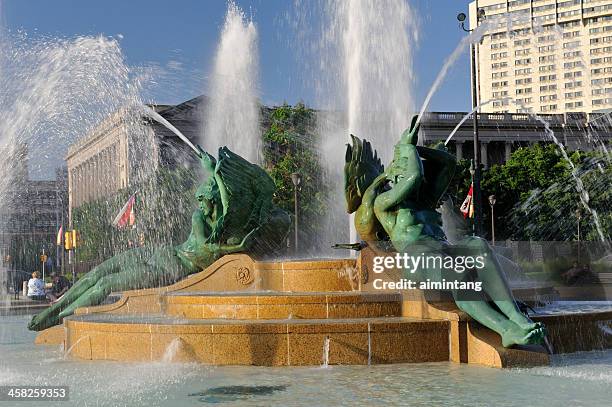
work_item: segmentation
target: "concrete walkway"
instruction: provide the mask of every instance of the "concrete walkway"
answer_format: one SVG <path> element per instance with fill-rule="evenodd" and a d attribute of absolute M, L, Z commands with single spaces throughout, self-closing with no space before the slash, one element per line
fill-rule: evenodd
<path fill-rule="evenodd" d="M 13 294 L 8 295 L 2 295 L 0 298 L 0 315 L 21 315 L 37 313 L 51 305 L 48 301 L 34 301 L 26 297 L 20 295 L 16 300 Z"/>

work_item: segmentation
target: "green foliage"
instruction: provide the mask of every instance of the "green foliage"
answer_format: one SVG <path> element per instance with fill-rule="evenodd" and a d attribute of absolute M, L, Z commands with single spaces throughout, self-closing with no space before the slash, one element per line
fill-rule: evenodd
<path fill-rule="evenodd" d="M 277 190 L 274 197 L 274 203 L 292 215 L 294 214 L 294 187 L 290 175 L 295 172 L 300 174 L 302 179 L 298 198 L 299 202 L 300 228 L 300 240 L 302 247 L 311 247 L 316 243 L 320 225 L 316 220 L 324 216 L 326 208 L 325 201 L 326 191 L 316 147 L 319 143 L 314 132 L 314 112 L 298 102 L 294 107 L 286 105 L 275 108 L 270 115 L 270 125 L 268 130 L 264 132 L 263 139 L 266 146 L 264 150 L 264 166 L 274 181 Z"/>
<path fill-rule="evenodd" d="M 190 216 L 196 206 L 194 196 L 196 184 L 195 176 L 191 171 L 181 168 L 174 170 L 159 168 L 153 176 L 141 184 L 120 191 L 114 196 L 84 204 L 73 211 L 74 226 L 79 235 L 78 261 L 99 262 L 136 245 L 156 246 L 161 245 L 174 245 L 185 240 L 190 229 Z M 134 191 L 136 194 L 135 212 L 136 227 L 119 230 L 112 225 L 113 220 Z"/>
<path fill-rule="evenodd" d="M 604 234 L 609 239 L 612 222 L 609 206 L 611 192 L 607 181 L 612 177 L 612 168 L 600 152 L 572 152 L 570 158 L 576 169 L 572 170 L 571 165 L 564 159 L 557 146 L 553 144 L 543 145 L 537 144 L 517 149 L 505 164 L 493 166 L 483 173 L 482 187 L 485 230 L 490 230 L 490 207 L 487 200 L 489 195 L 496 195 L 495 216 L 496 239 L 511 238 L 515 240 L 573 240 L 577 238 L 577 224 L 576 209 L 581 208 L 581 240 L 600 240 L 592 214 L 586 210 L 580 201 L 576 180 L 572 175 L 572 171 L 581 181 L 585 190 L 590 194 L 589 206 L 598 212 Z"/>
<path fill-rule="evenodd" d="M 462 159 L 457 162 L 456 170 L 452 180 L 446 192 L 446 198 L 450 198 L 452 201 L 453 207 L 458 208 L 464 200 L 467 195 L 468 194 L 471 182 L 471 175 L 469 171 L 470 167 L 470 160 Z"/>

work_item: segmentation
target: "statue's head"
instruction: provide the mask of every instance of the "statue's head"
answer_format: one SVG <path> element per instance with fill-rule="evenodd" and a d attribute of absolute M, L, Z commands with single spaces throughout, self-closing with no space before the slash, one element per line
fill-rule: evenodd
<path fill-rule="evenodd" d="M 205 216 L 208 216 L 212 214 L 216 206 L 220 204 L 220 199 L 219 190 L 216 182 L 213 177 L 209 177 L 205 182 L 200 185 L 195 194 L 200 209 Z"/>
<path fill-rule="evenodd" d="M 418 136 L 420 128 L 420 123 L 418 123 L 418 115 L 414 115 L 411 121 L 410 127 L 407 129 L 405 129 L 401 136 L 400 141 L 401 144 L 408 144 L 417 145 L 418 141 Z"/>

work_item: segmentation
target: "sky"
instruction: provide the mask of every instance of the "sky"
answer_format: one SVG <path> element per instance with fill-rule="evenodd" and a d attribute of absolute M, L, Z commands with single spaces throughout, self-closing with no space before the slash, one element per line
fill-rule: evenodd
<path fill-rule="evenodd" d="M 212 68 L 214 54 L 224 20 L 226 0 L 52 0 L 2 0 L 2 23 L 10 30 L 21 30 L 33 35 L 69 38 L 84 35 L 101 35 L 118 38 L 128 65 L 138 67 L 147 66 L 159 72 L 159 85 L 148 89 L 147 96 L 151 101 L 162 104 L 175 104 L 204 93 L 206 77 Z M 295 12 L 293 0 L 236 0 L 237 4 L 253 19 L 258 28 L 260 57 L 260 97 L 265 104 L 276 105 L 286 102 L 291 104 L 301 100 L 310 105 L 314 103 L 310 89 L 304 81 L 301 66 L 305 62 L 299 60 L 288 20 Z M 465 34 L 458 25 L 456 15 L 467 10 L 468 0 L 407 0 L 417 11 L 421 33 L 413 64 L 416 80 L 415 106 L 420 106 L 444 61 L 451 53 Z M 469 59 L 466 51 L 453 67 L 440 89 L 434 97 L 428 110 L 437 111 L 467 111 L 470 105 L 469 86 Z"/>

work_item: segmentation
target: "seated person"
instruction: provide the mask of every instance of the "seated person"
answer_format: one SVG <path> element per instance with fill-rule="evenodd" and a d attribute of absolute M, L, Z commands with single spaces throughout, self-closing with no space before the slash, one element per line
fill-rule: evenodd
<path fill-rule="evenodd" d="M 56 272 L 52 273 L 52 287 L 51 292 L 46 295 L 52 302 L 56 302 L 71 286 L 71 284 L 66 277 L 63 276 Z"/>
<path fill-rule="evenodd" d="M 45 285 L 43 280 L 39 278 L 39 274 L 38 271 L 33 271 L 31 280 L 30 278 L 27 286 L 28 288 L 27 295 L 31 300 L 41 301 L 46 300 Z"/>

